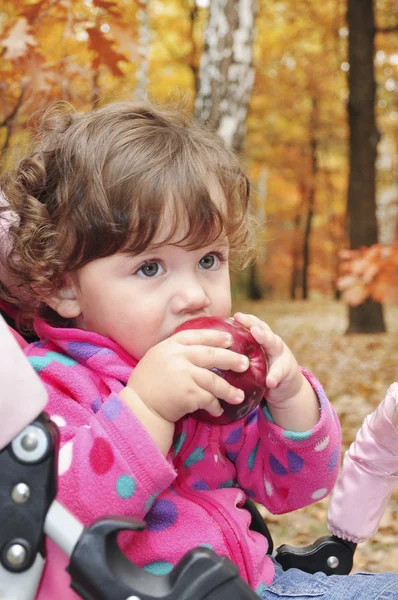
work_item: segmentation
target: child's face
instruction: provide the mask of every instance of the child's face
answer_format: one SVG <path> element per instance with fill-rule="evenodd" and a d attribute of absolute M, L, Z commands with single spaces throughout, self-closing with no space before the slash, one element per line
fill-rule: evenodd
<path fill-rule="evenodd" d="M 176 327 L 190 319 L 201 316 L 212 316 L 229 317 L 231 308 L 231 303 L 228 261 L 229 245 L 226 237 L 220 237 L 214 244 L 195 250 L 190 250 L 169 244 L 153 249 L 148 249 L 139 255 L 131 256 L 120 253 L 92 261 L 78 271 L 78 286 L 76 290 L 77 309 L 75 316 L 78 327 L 99 333 L 114 340 L 135 358 L 140 359 L 148 349 L 171 335 Z M 156 238 L 162 241 L 167 233 L 167 222 Z"/>

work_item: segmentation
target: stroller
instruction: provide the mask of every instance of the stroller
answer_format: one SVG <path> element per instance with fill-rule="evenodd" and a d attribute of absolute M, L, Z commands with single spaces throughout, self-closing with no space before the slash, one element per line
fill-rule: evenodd
<path fill-rule="evenodd" d="M 158 576 L 146 572 L 129 561 L 119 549 L 116 542 L 117 534 L 123 530 L 141 531 L 146 527 L 143 521 L 112 515 L 96 520 L 86 528 L 56 500 L 56 473 L 58 434 L 57 427 L 45 414 L 46 392 L 24 356 L 21 348 L 26 342 L 0 317 L 0 464 L 0 600 L 34 600 L 45 563 L 45 536 L 50 537 L 70 558 L 68 569 L 72 588 L 85 600 L 222 600 L 254 600 L 258 597 L 240 577 L 237 567 L 230 561 L 206 548 L 197 548 L 186 554 L 168 575 Z M 356 545 L 371 537 L 376 531 L 392 490 L 398 483 L 398 383 L 390 387 L 385 399 L 373 413 L 366 418 L 354 442 L 345 455 L 343 468 L 333 493 L 328 513 L 328 525 L 333 535 L 322 537 L 310 546 L 298 548 L 282 544 L 273 554 L 285 570 L 294 567 L 310 572 L 322 571 L 327 574 L 348 574 L 352 567 Z M 246 506 L 252 515 L 252 528 L 267 536 L 271 553 L 273 547 L 271 535 L 251 500 Z"/>

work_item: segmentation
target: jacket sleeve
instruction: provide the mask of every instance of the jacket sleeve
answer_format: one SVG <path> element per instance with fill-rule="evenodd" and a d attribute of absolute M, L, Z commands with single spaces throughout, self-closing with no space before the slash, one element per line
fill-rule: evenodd
<path fill-rule="evenodd" d="M 313 376 L 303 370 L 304 374 L 317 394 L 320 406 L 320 420 L 312 430 L 305 432 L 296 432 L 284 430 L 273 422 L 265 402 L 246 418 L 240 449 L 236 449 L 235 460 L 238 485 L 254 500 L 276 514 L 285 513 L 303 507 L 323 498 L 331 492 L 337 477 L 340 463 L 341 437 L 339 421 L 320 384 Z"/>
<path fill-rule="evenodd" d="M 102 401 L 100 392 L 88 377 L 84 382 L 80 372 L 77 379 L 70 375 L 55 383 L 54 378 L 43 373 L 42 380 L 48 392 L 49 400 L 45 410 L 58 426 L 60 433 L 60 445 L 58 461 L 58 499 L 85 524 L 100 516 L 111 513 L 139 518 L 143 518 L 160 492 L 170 486 L 176 475 L 172 464 L 160 452 L 145 429 L 116 393 L 112 393 Z"/>
<path fill-rule="evenodd" d="M 385 398 L 373 412 L 366 417 L 352 444 L 345 454 L 342 469 L 332 495 L 328 510 L 328 526 L 331 532 L 338 537 L 359 543 L 371 538 L 377 531 L 384 512 L 394 489 L 398 484 L 398 382 L 389 387 Z"/>

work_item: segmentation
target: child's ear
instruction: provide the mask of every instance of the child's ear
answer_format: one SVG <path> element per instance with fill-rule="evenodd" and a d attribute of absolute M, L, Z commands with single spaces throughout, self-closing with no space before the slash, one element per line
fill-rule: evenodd
<path fill-rule="evenodd" d="M 48 305 L 62 317 L 67 319 L 76 318 L 81 314 L 81 311 L 77 286 L 71 277 L 68 278 L 64 286 L 53 295 L 45 300 Z"/>

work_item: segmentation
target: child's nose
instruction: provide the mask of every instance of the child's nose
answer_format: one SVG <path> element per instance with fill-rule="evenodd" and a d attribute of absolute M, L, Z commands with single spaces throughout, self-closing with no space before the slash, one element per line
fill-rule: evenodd
<path fill-rule="evenodd" d="M 200 310 L 210 305 L 210 300 L 204 288 L 198 281 L 192 280 L 186 280 L 181 282 L 181 286 L 177 289 L 173 299 L 173 308 L 175 313 L 186 312 L 192 312 Z"/>

